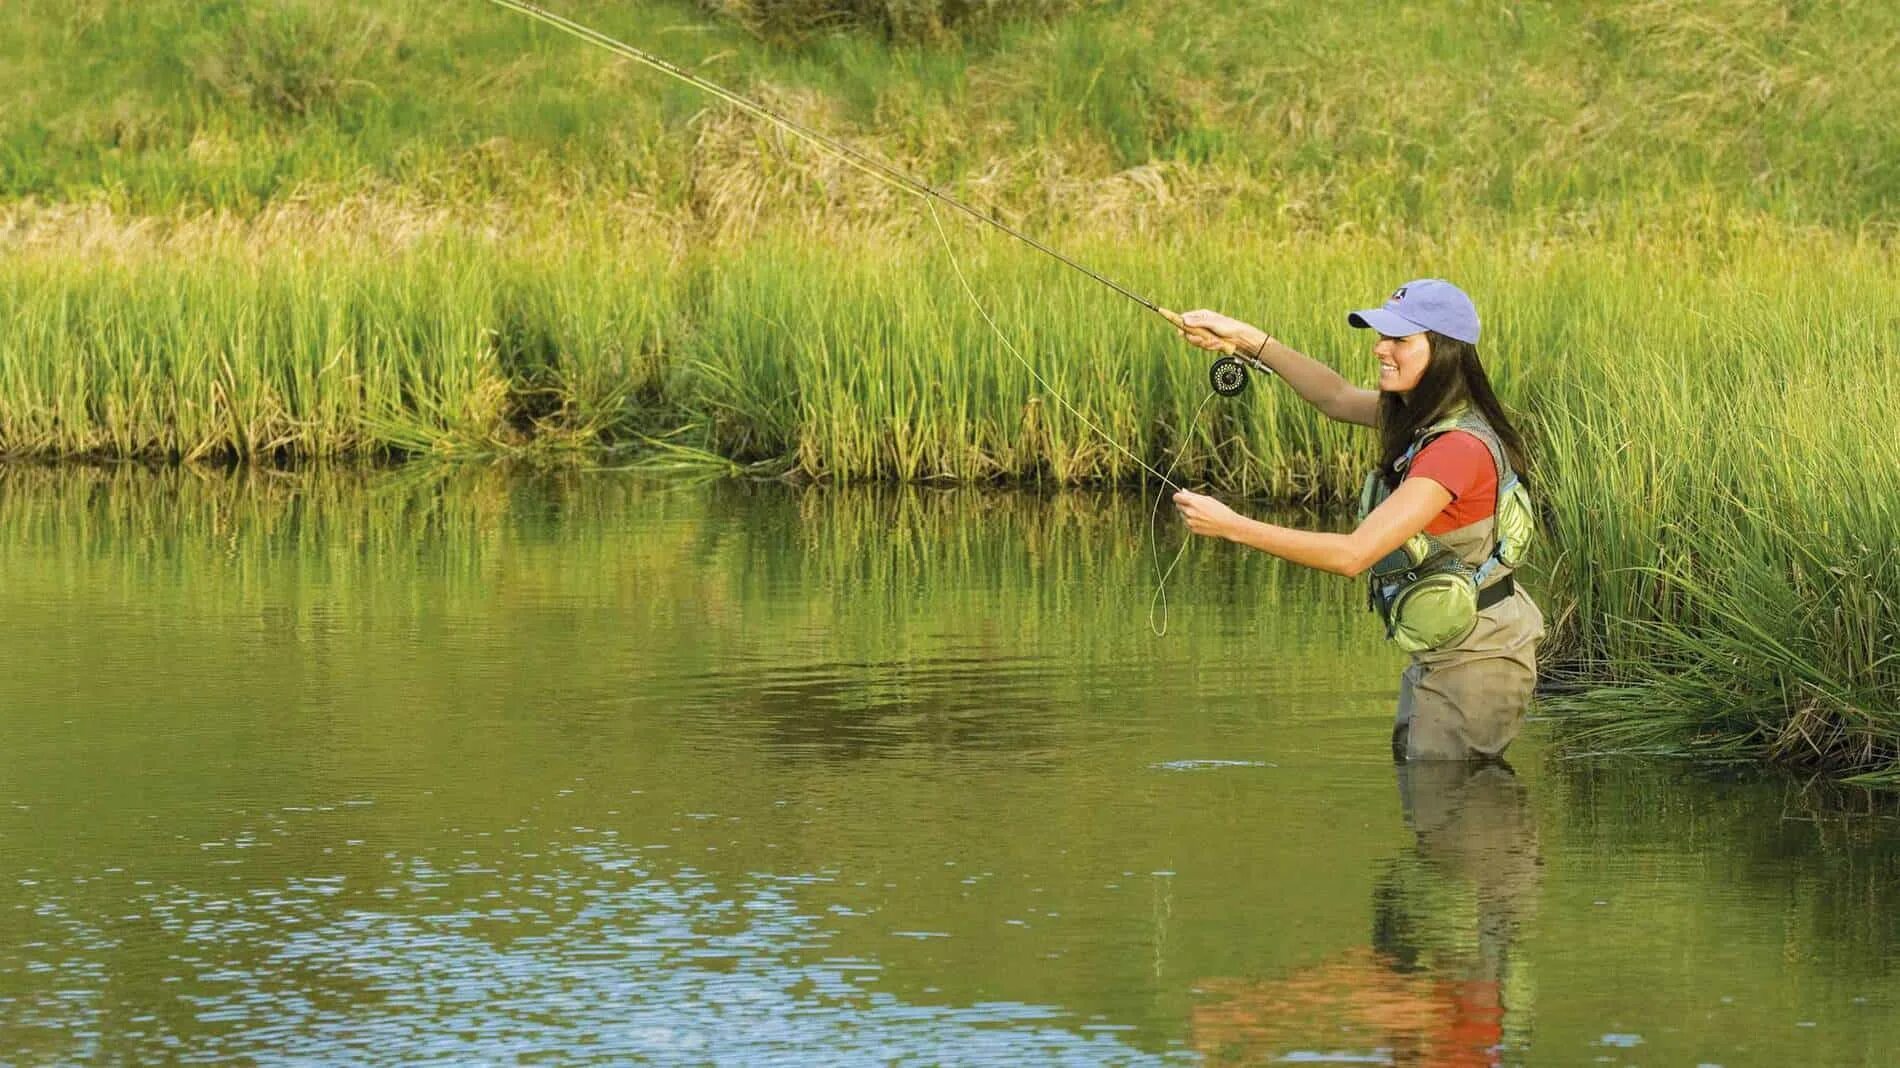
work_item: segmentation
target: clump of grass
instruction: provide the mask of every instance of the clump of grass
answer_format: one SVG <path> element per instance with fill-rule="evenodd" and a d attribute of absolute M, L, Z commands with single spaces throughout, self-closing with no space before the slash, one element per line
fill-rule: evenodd
<path fill-rule="evenodd" d="M 311 236 L 294 251 L 258 249 L 216 226 L 129 244 L 98 237 L 84 257 L 30 246 L 0 271 L 0 305 L 15 329 L 0 355 L 0 379 L 9 397 L 0 409 L 0 453 L 18 455 L 267 460 L 511 451 L 533 442 L 541 449 L 608 443 L 631 407 L 656 400 L 655 336 L 669 288 L 662 257 L 625 259 L 626 246 L 570 246 L 558 268 L 465 236 L 438 235 L 381 259 L 356 238 Z"/>
<path fill-rule="evenodd" d="M 357 74 L 371 52 L 394 52 L 401 43 L 392 37 L 392 25 L 374 16 L 351 16 L 337 9 L 297 0 L 272 0 L 249 8 L 214 42 L 207 39 L 188 61 L 199 83 L 213 94 L 277 117 L 295 120 L 345 105 L 352 94 L 375 88 Z"/>
<path fill-rule="evenodd" d="M 1693 567 L 1659 571 L 1651 577 L 1679 595 L 1671 610 L 1613 618 L 1619 655 L 1612 668 L 1618 684 L 1567 696 L 1556 704 L 1573 716 L 1569 726 L 1579 740 L 1595 746 L 1770 760 L 1893 784 L 1900 783 L 1900 657 L 1893 652 L 1900 628 L 1900 553 L 1889 540 L 1872 547 L 1862 537 L 1889 538 L 1897 530 L 1890 515 L 1884 525 L 1830 542 L 1761 518 L 1703 520 L 1692 531 L 1703 552 Z"/>
<path fill-rule="evenodd" d="M 1726 401 L 1717 418 L 1660 423 L 1698 446 L 1673 465 L 1658 462 L 1681 446 L 1625 444 L 1655 471 L 1643 496 L 1612 511 L 1568 516 L 1579 545 L 1563 585 L 1577 595 L 1594 674 L 1618 682 L 1559 700 L 1578 736 L 1591 744 L 1767 759 L 1900 784 L 1900 558 L 1900 503 L 1892 493 L 1900 446 L 1879 430 L 1895 400 L 1888 388 L 1870 385 L 1870 361 L 1891 359 L 1891 347 L 1830 318 L 1842 308 L 1841 294 L 1802 289 L 1800 296 L 1813 316 L 1799 339 L 1806 351 L 1775 345 L 1780 328 L 1744 311 L 1723 351 L 1739 351 L 1743 338 L 1775 354 L 1779 367 L 1742 367 L 1723 374 L 1734 386 L 1709 390 Z M 1627 464 L 1615 461 L 1595 472 L 1620 482 Z M 1611 403 L 1641 412 L 1633 397 L 1618 396 Z"/>

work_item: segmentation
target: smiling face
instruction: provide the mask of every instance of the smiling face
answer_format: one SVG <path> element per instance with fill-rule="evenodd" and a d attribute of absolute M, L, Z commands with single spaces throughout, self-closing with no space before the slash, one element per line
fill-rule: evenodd
<path fill-rule="evenodd" d="M 1424 374 L 1430 359 L 1430 341 L 1425 332 L 1398 337 L 1382 335 L 1373 350 L 1379 362 L 1378 387 L 1383 392 L 1406 393 L 1416 386 Z"/>

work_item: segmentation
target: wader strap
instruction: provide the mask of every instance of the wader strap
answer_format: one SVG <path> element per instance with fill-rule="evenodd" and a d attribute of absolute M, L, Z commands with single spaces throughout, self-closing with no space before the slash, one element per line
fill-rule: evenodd
<path fill-rule="evenodd" d="M 1518 476 L 1511 467 L 1501 439 L 1485 420 L 1468 408 L 1462 408 L 1454 419 L 1444 421 L 1428 429 L 1414 445 L 1414 449 L 1444 433 L 1454 430 L 1463 430 L 1479 438 L 1492 458 L 1497 479 L 1494 494 L 1490 548 L 1485 558 L 1477 567 L 1475 578 L 1481 588 L 1501 562 L 1500 554 L 1502 546 L 1498 525 L 1505 496 L 1518 483 Z M 1509 579 L 1509 574 L 1490 588 L 1505 586 Z M 1498 600 L 1510 594 L 1507 587 L 1495 596 Z M 1481 592 L 1480 610 L 1487 607 Z"/>
<path fill-rule="evenodd" d="M 1513 576 L 1508 575 L 1489 586 L 1479 591 L 1477 602 L 1478 611 L 1482 611 L 1491 607 L 1511 596 L 1515 589 Z"/>

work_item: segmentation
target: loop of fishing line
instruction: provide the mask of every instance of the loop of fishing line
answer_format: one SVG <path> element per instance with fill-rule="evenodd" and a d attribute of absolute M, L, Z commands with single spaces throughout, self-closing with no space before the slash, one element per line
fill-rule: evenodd
<path fill-rule="evenodd" d="M 1165 485 L 1179 489 L 1167 476 L 1142 459 L 1089 419 L 1048 383 L 1002 330 L 981 302 L 964 273 L 933 203 L 927 202 L 933 223 L 943 244 L 950 263 L 964 291 L 980 315 L 1002 342 L 1006 349 L 1029 373 L 1038 385 L 1052 396 L 1072 415 L 1143 469 L 1159 478 Z"/>
<path fill-rule="evenodd" d="M 1037 384 L 1057 400 L 1063 408 L 1146 471 L 1156 476 L 1163 487 L 1157 491 L 1148 526 L 1152 557 L 1158 578 L 1156 591 L 1150 602 L 1149 625 L 1156 637 L 1166 636 L 1168 614 L 1165 590 L 1168 579 L 1186 552 L 1192 538 L 1184 539 L 1180 548 L 1164 570 L 1160 561 L 1157 525 L 1162 500 L 1170 489 L 1182 489 L 1171 477 L 1181 458 L 1188 434 L 1198 423 L 1202 412 L 1220 391 L 1220 379 L 1217 375 L 1215 390 L 1205 397 L 1181 430 L 1181 440 L 1166 472 L 1158 471 L 1089 419 L 1048 383 L 1022 354 L 984 306 L 964 272 L 933 203 L 926 201 L 932 220 L 950 263 L 968 299 L 1005 348 L 1029 373 Z M 1242 387 L 1245 373 L 1241 368 Z"/>
<path fill-rule="evenodd" d="M 1149 522 L 1149 531 L 1153 561 L 1158 575 L 1156 590 L 1150 601 L 1149 620 L 1151 631 L 1157 638 L 1166 636 L 1168 628 L 1168 608 L 1165 590 L 1169 578 L 1192 542 L 1192 536 L 1186 537 L 1165 570 L 1160 566 L 1157 525 L 1164 490 L 1157 493 Z M 1173 461 L 1169 465 L 1168 474 L 1172 474 L 1184 452 L 1188 432 L 1198 424 L 1201 414 L 1218 393 L 1210 392 L 1201 402 L 1181 431 L 1181 443 L 1176 447 Z M 1159 622 L 1156 621 L 1158 605 Z"/>

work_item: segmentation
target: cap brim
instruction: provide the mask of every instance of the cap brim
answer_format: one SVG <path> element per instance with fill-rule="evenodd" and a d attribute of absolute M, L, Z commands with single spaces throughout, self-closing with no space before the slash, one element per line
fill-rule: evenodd
<path fill-rule="evenodd" d="M 1382 307 L 1351 312 L 1347 317 L 1350 325 L 1356 328 L 1371 328 L 1388 337 L 1403 337 L 1423 332 L 1428 329 Z"/>

